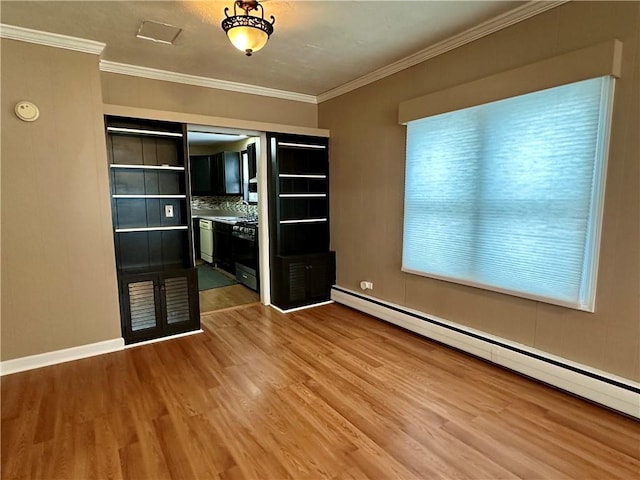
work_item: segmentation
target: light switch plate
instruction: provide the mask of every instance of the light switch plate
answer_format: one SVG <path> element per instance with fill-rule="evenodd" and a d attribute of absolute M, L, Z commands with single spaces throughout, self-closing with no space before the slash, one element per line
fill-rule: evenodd
<path fill-rule="evenodd" d="M 169 218 L 174 216 L 173 205 L 165 205 L 165 217 Z"/>

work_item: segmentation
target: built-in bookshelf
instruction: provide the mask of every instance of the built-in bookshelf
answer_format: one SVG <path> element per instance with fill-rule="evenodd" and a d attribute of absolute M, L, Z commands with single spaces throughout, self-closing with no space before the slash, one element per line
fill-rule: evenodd
<path fill-rule="evenodd" d="M 188 165 L 185 144 L 186 133 L 183 125 L 174 123 L 107 117 L 106 128 L 111 190 L 111 199 L 117 271 L 120 285 L 120 297 L 123 335 L 127 343 L 149 339 L 199 328 L 197 285 L 197 275 L 193 264 Z"/>
<path fill-rule="evenodd" d="M 269 194 L 271 223 L 272 291 L 272 300 L 275 305 L 287 309 L 328 300 L 331 286 L 335 279 L 335 254 L 329 250 L 329 171 L 328 138 L 270 134 L 268 138 L 270 194 Z"/>

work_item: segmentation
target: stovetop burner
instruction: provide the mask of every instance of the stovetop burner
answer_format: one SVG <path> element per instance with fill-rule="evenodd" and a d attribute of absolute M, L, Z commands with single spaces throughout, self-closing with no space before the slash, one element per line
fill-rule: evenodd
<path fill-rule="evenodd" d="M 244 220 L 240 220 L 235 223 L 235 226 L 244 227 L 257 227 L 258 223 L 258 219 L 242 219 Z"/>
<path fill-rule="evenodd" d="M 244 221 L 239 221 L 233 226 L 232 235 L 236 237 L 241 238 L 248 240 L 255 241 L 257 231 L 258 227 L 257 224 L 257 220 L 250 221 L 246 220 Z"/>

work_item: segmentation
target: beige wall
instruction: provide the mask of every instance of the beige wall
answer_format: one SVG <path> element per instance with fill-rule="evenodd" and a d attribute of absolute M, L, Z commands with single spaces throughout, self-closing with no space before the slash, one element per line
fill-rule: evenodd
<path fill-rule="evenodd" d="M 331 129 L 331 208 L 332 246 L 337 252 L 337 284 L 357 291 L 359 282 L 366 279 L 374 282 L 373 296 L 450 320 L 636 381 L 640 381 L 640 164 L 639 134 L 640 48 L 640 2 L 571 2 L 370 85 L 321 104 L 319 108 L 319 127 Z M 624 41 L 623 76 L 617 83 L 607 181 L 596 312 L 591 314 L 400 272 L 401 262 L 405 127 L 398 125 L 398 104 L 402 101 L 614 38 Z"/>
<path fill-rule="evenodd" d="M 2 292 L 0 361 L 8 360 L 121 337 L 103 117 L 105 103 L 126 110 L 177 115 L 185 122 L 210 124 L 213 119 L 248 128 L 260 126 L 287 131 L 313 129 L 317 126 L 317 105 L 100 72 L 98 56 L 3 39 L 1 45 L 2 91 L 1 240 L 2 249 L 1 280 Z M 13 115 L 14 103 L 26 99 L 40 106 L 41 116 L 36 123 L 24 123 Z"/>
<path fill-rule="evenodd" d="M 100 81 L 97 56 L 3 39 L 1 43 L 2 92 L 1 173 L 2 291 L 1 360 L 6 360 L 121 337 L 113 245 Z M 21 122 L 12 112 L 19 99 L 33 101 L 40 109 L 40 119 L 32 123 Z"/>
<path fill-rule="evenodd" d="M 118 74 L 102 72 L 101 76 L 102 80 L 103 100 L 105 104 L 120 105 L 164 111 L 177 112 L 277 124 L 313 127 L 317 127 L 317 105 L 256 95 L 247 94 L 149 79 Z"/>

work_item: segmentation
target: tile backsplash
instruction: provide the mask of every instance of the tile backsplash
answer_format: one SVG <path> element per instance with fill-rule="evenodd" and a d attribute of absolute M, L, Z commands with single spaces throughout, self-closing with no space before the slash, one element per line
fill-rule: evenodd
<path fill-rule="evenodd" d="M 257 216 L 258 212 L 257 205 L 247 205 L 242 202 L 242 196 L 191 196 L 191 205 L 192 209 L 203 210 L 219 210 L 225 213 L 229 213 L 238 214 L 238 216 Z"/>

